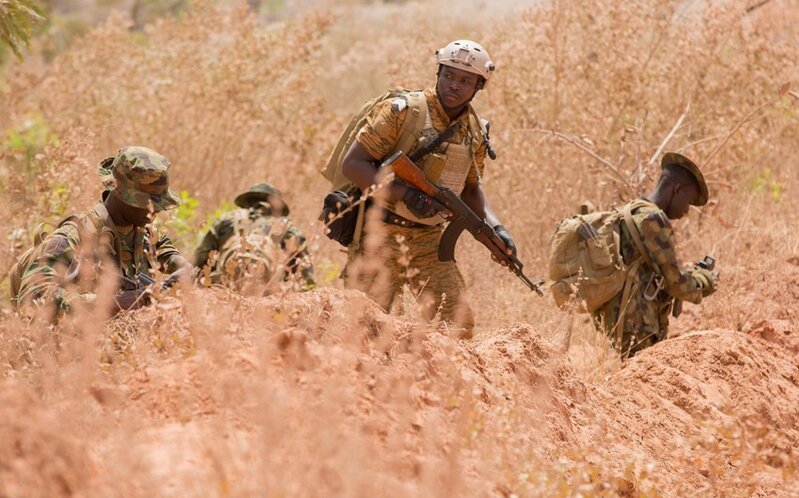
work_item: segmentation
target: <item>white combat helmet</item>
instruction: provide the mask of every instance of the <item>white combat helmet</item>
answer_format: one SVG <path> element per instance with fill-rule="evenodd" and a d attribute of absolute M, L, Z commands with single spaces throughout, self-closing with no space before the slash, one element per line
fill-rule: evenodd
<path fill-rule="evenodd" d="M 446 46 L 436 51 L 437 64 L 463 70 L 480 76 L 484 79 L 486 84 L 495 69 L 495 66 L 486 50 L 476 42 L 468 40 L 457 40 L 450 43 Z"/>

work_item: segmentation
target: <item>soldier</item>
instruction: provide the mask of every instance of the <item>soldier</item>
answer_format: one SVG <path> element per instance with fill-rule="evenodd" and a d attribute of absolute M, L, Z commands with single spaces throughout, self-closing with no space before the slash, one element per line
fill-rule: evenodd
<path fill-rule="evenodd" d="M 515 246 L 508 232 L 487 205 L 481 185 L 487 148 L 487 131 L 470 103 L 477 93 L 486 86 L 494 70 L 494 64 L 483 47 L 473 41 L 458 40 L 435 52 L 438 69 L 436 87 L 382 101 L 371 110 L 342 162 L 342 173 L 363 190 L 378 183 L 376 165 L 407 144 L 412 144 L 406 153 L 410 154 L 439 137 L 445 138 L 435 150 L 417 163 L 429 180 L 460 194 L 461 199 L 479 216 L 487 221 L 504 243 L 508 254 L 515 254 Z M 366 243 L 356 251 L 350 250 L 346 273 L 350 284 L 363 289 L 388 311 L 404 284 L 408 284 L 414 294 L 422 295 L 423 313 L 430 320 L 439 312 L 441 319 L 460 328 L 464 337 L 471 337 L 474 321 L 473 314 L 464 297 L 465 286 L 463 278 L 454 261 L 439 262 L 437 251 L 444 224 L 439 205 L 425 193 L 395 180 L 384 191 L 386 198 L 380 206 L 371 210 L 372 217 L 377 213 L 382 226 L 366 233 Z M 403 125 L 410 120 L 423 123 L 422 128 Z M 369 259 L 379 262 L 369 268 Z M 416 135 L 407 137 L 407 129 Z"/>
<path fill-rule="evenodd" d="M 207 266 L 211 284 L 231 284 L 238 289 L 242 276 L 257 269 L 260 278 L 266 283 L 294 279 L 305 290 L 313 288 L 315 284 L 313 269 L 304 235 L 288 218 L 289 208 L 281 192 L 268 183 L 256 183 L 236 198 L 235 203 L 240 209 L 226 213 L 216 220 L 195 251 L 194 263 L 200 268 Z"/>
<path fill-rule="evenodd" d="M 56 229 L 20 258 L 12 273 L 12 298 L 17 306 L 28 303 L 54 305 L 57 315 L 70 310 L 77 302 L 91 307 L 97 299 L 95 292 L 98 276 L 107 271 L 117 276 L 120 292 L 114 297 L 111 313 L 138 308 L 149 301 L 150 288 L 141 281 L 151 278 L 155 268 L 168 275 L 167 285 L 192 272 L 191 266 L 179 253 L 168 237 L 158 236 L 150 224 L 155 213 L 177 207 L 180 199 L 169 189 L 169 160 L 146 147 L 126 146 L 117 155 L 102 162 L 99 171 L 105 190 L 100 201 L 91 209 L 61 220 Z"/>
<path fill-rule="evenodd" d="M 631 265 L 640 257 L 641 263 L 634 275 L 628 292 L 622 291 L 594 313 L 595 322 L 611 339 L 623 357 L 627 357 L 666 338 L 668 330 L 668 318 L 676 299 L 697 303 L 717 289 L 718 273 L 699 267 L 681 268 L 673 238 L 673 228 L 669 220 L 679 219 L 686 215 L 690 205 L 703 206 L 708 202 L 708 187 L 698 166 L 685 156 L 675 153 L 668 153 L 661 159 L 662 172 L 655 189 L 648 197 L 631 202 L 631 217 L 638 233 L 631 233 L 623 219 L 619 221 L 622 257 L 626 265 Z"/>

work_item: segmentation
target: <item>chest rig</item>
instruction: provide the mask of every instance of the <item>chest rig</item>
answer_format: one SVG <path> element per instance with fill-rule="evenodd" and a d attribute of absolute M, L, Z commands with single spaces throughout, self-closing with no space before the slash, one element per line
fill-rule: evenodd
<path fill-rule="evenodd" d="M 444 141 L 435 151 L 427 155 L 418 165 L 422 170 L 429 181 L 441 187 L 446 188 L 459 195 L 463 192 L 468 174 L 475 161 L 472 132 L 468 123 L 472 116 L 468 115 L 459 122 L 458 126 L 467 128 L 463 139 L 459 142 Z M 422 219 L 413 215 L 401 200 L 390 210 L 398 215 L 414 222 L 430 226 L 437 226 L 446 220 L 439 215 Z M 436 139 L 439 134 L 433 126 L 429 108 L 425 102 L 424 108 L 425 116 L 424 126 L 414 148 L 417 149 Z"/>

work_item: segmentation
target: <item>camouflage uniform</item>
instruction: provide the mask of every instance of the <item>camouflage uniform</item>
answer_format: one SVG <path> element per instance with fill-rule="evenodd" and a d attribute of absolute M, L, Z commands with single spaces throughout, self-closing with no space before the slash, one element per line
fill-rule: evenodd
<path fill-rule="evenodd" d="M 383 230 L 375 230 L 370 234 L 368 223 L 364 243 L 357 251 L 350 251 L 345 275 L 348 279 L 348 283 L 364 290 L 388 311 L 403 285 L 407 284 L 415 295 L 419 295 L 424 305 L 423 311 L 429 319 L 439 310 L 442 320 L 451 322 L 465 329 L 468 337 L 474 325 L 473 313 L 464 299 L 465 286 L 463 278 L 454 261 L 438 262 L 437 252 L 443 225 L 405 227 L 382 223 Z M 477 119 L 473 109 L 469 107 L 454 122 L 449 118 L 438 100 L 435 88 L 424 90 L 430 122 L 436 134 L 440 134 L 457 121 L 461 121 L 461 127 L 445 142 L 445 147 L 464 146 L 469 156 L 468 171 L 465 175 L 465 186 L 479 184 L 483 175 L 486 151 L 483 138 L 474 125 Z M 399 140 L 404 120 L 408 118 L 409 108 L 396 98 L 379 103 L 372 109 L 363 128 L 358 132 L 356 140 L 374 158 L 384 158 L 393 152 Z M 397 205 L 386 205 L 386 209 L 409 219 L 406 211 L 400 211 Z M 420 165 L 430 179 L 428 162 L 423 161 Z M 435 159 L 435 154 L 427 157 Z M 439 183 L 438 178 L 430 178 Z M 355 264 L 356 259 L 363 260 Z"/>
<path fill-rule="evenodd" d="M 643 262 L 633 280 L 629 298 L 624 314 L 620 317 L 623 305 L 621 292 L 593 314 L 595 322 L 614 341 L 614 345 L 624 356 L 629 356 L 666 338 L 668 330 L 668 318 L 675 298 L 699 304 L 712 290 L 705 288 L 693 269 L 680 269 L 673 237 L 673 229 L 666 214 L 654 204 L 645 199 L 641 206 L 633 209 L 632 218 L 639 231 L 642 243 L 651 260 L 657 267 L 657 274 Z M 623 219 L 619 221 L 622 257 L 628 266 L 639 257 L 639 253 Z"/>
<path fill-rule="evenodd" d="M 14 270 L 19 276 L 19 286 L 11 286 L 14 303 L 55 304 L 57 312 L 68 311 L 74 302 L 93 303 L 97 297 L 94 292 L 97 278 L 105 270 L 119 276 L 119 289 L 126 290 L 134 288 L 137 273 L 141 272 L 150 275 L 155 268 L 164 273 L 171 273 L 188 264 L 167 236 L 158 236 L 152 227 L 116 226 L 101 201 L 92 208 L 62 220 L 56 229 L 22 258 Z M 129 205 L 159 211 L 176 207 L 179 203 L 177 196 L 168 189 L 168 160 L 152 150 L 141 147 L 126 147 L 114 158 L 103 161 L 100 168 L 101 178 L 107 189 L 102 196 L 115 195 Z"/>
<path fill-rule="evenodd" d="M 240 244 L 240 238 L 247 239 L 249 234 L 258 233 L 268 236 L 268 244 L 280 249 L 280 254 L 274 258 L 273 265 L 269 270 L 270 274 L 280 272 L 284 274 L 284 280 L 290 279 L 293 274 L 298 276 L 304 288 L 312 288 L 315 284 L 313 270 L 304 235 L 287 217 L 272 216 L 268 211 L 258 207 L 246 209 L 242 208 L 224 214 L 214 222 L 195 251 L 195 263 L 199 268 L 209 263 L 211 252 L 216 251 L 218 255 L 211 270 L 212 283 L 221 283 L 221 276 L 226 273 L 225 265 L 229 258 L 221 256 Z M 265 248 L 261 250 L 271 254 L 269 249 Z M 277 268 L 281 263 L 284 268 Z"/>
<path fill-rule="evenodd" d="M 215 221 L 195 251 L 195 264 L 199 267 L 205 267 L 211 259 L 214 266 L 210 269 L 211 283 L 218 284 L 223 283 L 225 274 L 229 275 L 236 269 L 227 267 L 245 251 L 249 257 L 254 256 L 265 264 L 267 274 L 262 275 L 267 281 L 276 273 L 282 273 L 284 281 L 296 276 L 304 289 L 309 289 L 315 286 L 314 273 L 304 234 L 288 219 L 289 209 L 280 192 L 269 184 L 260 183 L 254 185 L 247 191 L 236 198 L 236 203 L 241 208 L 224 214 Z M 216 258 L 211 258 L 212 251 L 217 253 Z"/>

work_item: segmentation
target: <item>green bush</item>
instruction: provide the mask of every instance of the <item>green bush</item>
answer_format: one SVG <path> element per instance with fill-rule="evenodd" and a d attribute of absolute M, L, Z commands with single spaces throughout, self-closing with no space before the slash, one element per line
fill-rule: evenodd
<path fill-rule="evenodd" d="M 33 0 L 0 0 L 0 42 L 8 46 L 19 59 L 22 59 L 21 50 L 27 46 L 33 33 L 34 27 L 40 22 L 44 20 L 43 12 L 40 6 Z"/>

